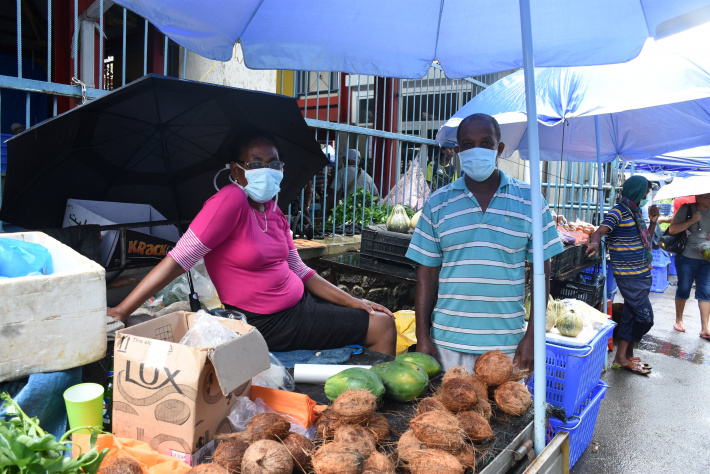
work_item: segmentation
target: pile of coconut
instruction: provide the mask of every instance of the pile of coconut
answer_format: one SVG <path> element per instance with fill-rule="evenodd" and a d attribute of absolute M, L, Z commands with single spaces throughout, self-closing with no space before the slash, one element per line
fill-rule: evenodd
<path fill-rule="evenodd" d="M 347 390 L 337 397 L 333 404 L 320 415 L 316 423 L 316 431 L 320 446 L 315 452 L 312 459 L 312 469 L 319 474 L 347 474 L 372 473 L 393 474 L 396 470 L 392 460 L 376 448 L 382 446 L 390 436 L 390 425 L 384 416 L 376 412 L 377 399 L 368 389 Z"/>
<path fill-rule="evenodd" d="M 437 472 L 442 473 L 463 473 L 468 468 L 476 469 L 476 444 L 486 441 L 494 435 L 489 422 L 492 413 L 489 391 L 493 393 L 495 404 L 502 412 L 514 416 L 520 416 L 526 413 L 532 402 L 531 396 L 525 386 L 516 382 L 525 375 L 515 371 L 508 356 L 498 351 L 490 351 L 480 356 L 475 363 L 473 374 L 469 374 L 465 367 L 454 367 L 444 374 L 440 388 L 434 396 L 421 400 L 417 408 L 417 416 L 410 421 L 410 428 L 400 438 L 396 451 L 399 462 L 413 474 Z"/>
<path fill-rule="evenodd" d="M 261 413 L 254 416 L 249 422 L 244 432 L 216 436 L 218 444 L 213 455 L 211 463 L 198 465 L 187 473 L 222 474 L 289 474 L 293 472 L 309 472 L 311 468 L 311 457 L 314 447 L 313 442 L 301 434 L 290 432 L 290 422 L 281 415 L 273 413 Z"/>

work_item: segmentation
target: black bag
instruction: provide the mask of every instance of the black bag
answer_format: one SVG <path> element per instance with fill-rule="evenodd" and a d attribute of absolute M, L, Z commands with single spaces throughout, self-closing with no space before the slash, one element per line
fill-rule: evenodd
<path fill-rule="evenodd" d="M 681 254 L 684 250 L 688 240 L 688 235 L 687 230 L 674 235 L 669 234 L 669 229 L 666 230 L 659 240 L 658 247 L 670 253 Z M 687 213 L 685 221 L 689 220 L 692 217 L 691 204 L 686 204 L 687 208 Z"/>

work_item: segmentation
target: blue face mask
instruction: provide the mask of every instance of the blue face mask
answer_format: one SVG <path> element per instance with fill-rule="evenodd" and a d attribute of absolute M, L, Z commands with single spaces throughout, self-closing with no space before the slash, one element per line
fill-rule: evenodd
<path fill-rule="evenodd" d="M 253 201 L 260 203 L 264 203 L 274 198 L 280 190 L 280 184 L 283 178 L 283 171 L 274 170 L 269 168 L 265 168 L 254 170 L 245 170 L 241 166 L 237 165 L 245 171 L 245 176 L 248 182 L 246 187 L 240 186 Z M 232 179 L 230 175 L 230 180 L 236 184 Z"/>
<path fill-rule="evenodd" d="M 475 181 L 483 181 L 490 177 L 495 169 L 495 165 L 497 154 L 497 150 L 482 148 L 471 148 L 471 149 L 460 151 L 458 155 L 461 163 L 461 167 L 465 174 Z"/>
<path fill-rule="evenodd" d="M 639 206 L 640 207 L 645 207 L 648 203 L 649 202 L 648 199 L 644 198 L 644 199 L 640 201 Z"/>

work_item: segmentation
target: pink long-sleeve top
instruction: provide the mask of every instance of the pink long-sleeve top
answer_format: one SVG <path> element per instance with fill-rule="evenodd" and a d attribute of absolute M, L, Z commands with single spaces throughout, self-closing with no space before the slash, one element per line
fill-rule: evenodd
<path fill-rule="evenodd" d="M 270 202 L 265 203 L 266 213 L 255 212 L 248 202 L 245 192 L 233 183 L 223 188 L 209 199 L 190 225 L 188 230 L 168 254 L 187 271 L 200 259 L 204 257 L 205 266 L 222 302 L 259 314 L 272 314 L 291 307 L 301 299 L 304 291 L 304 284 L 315 272 L 302 262 L 293 242 L 288 223 L 283 213 Z"/>

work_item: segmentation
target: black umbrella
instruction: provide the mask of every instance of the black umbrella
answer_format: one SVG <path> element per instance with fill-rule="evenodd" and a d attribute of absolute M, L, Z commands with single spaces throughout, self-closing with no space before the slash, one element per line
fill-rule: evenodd
<path fill-rule="evenodd" d="M 67 198 L 91 200 L 150 204 L 169 220 L 192 219 L 215 190 L 213 184 L 215 173 L 236 158 L 239 139 L 253 132 L 265 132 L 274 137 L 285 167 L 278 203 L 283 210 L 314 174 L 329 163 L 306 125 L 295 99 L 273 94 L 245 90 L 154 75 L 149 75 L 66 113 L 43 122 L 8 141 L 8 163 L 0 219 L 28 229 L 61 227 Z"/>

